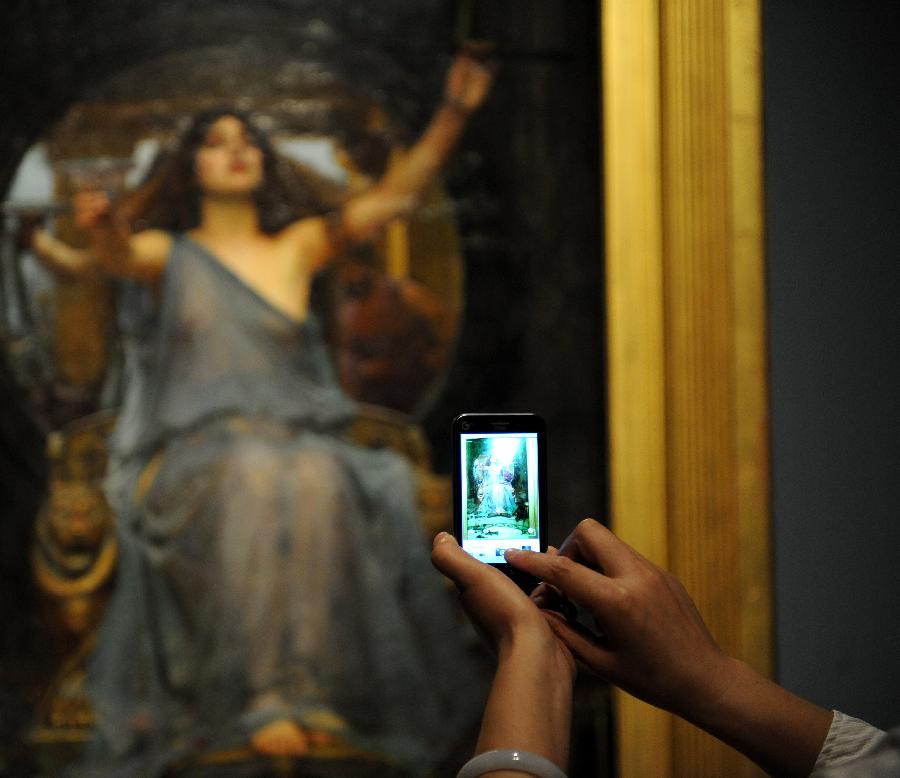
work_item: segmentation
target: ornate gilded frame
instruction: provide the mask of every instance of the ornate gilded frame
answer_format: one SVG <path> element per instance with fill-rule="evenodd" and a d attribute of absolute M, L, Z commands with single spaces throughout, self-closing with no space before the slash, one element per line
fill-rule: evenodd
<path fill-rule="evenodd" d="M 672 570 L 686 584 L 723 648 L 770 675 L 772 668 L 771 564 L 769 519 L 762 171 L 760 0 L 603 0 L 600 5 L 605 198 L 611 508 L 614 531 L 650 558 Z M 643 776 L 745 776 L 761 774 L 752 764 L 704 733 L 623 693 L 615 697 L 618 774 L 623 778 Z"/>

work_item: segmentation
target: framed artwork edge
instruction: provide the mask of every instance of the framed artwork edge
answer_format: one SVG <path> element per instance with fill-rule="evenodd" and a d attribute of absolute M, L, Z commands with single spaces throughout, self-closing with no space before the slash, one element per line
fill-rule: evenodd
<path fill-rule="evenodd" d="M 600 57 L 603 115 L 608 404 L 611 526 L 625 541 L 682 579 L 724 649 L 771 676 L 773 647 L 766 351 L 762 136 L 761 10 L 759 0 L 708 0 L 698 3 L 651 0 L 608 0 L 600 4 Z M 613 695 L 617 772 L 620 778 L 643 776 L 763 775 L 753 764 L 702 732 L 623 693 Z"/>

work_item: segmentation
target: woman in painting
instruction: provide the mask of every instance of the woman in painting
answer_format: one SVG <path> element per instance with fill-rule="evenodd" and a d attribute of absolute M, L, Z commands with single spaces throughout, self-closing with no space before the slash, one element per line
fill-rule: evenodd
<path fill-rule="evenodd" d="M 501 465 L 496 456 L 492 455 L 484 466 L 484 473 L 482 511 L 487 516 L 514 516 L 516 509 L 515 497 L 511 484 L 512 475 L 509 469 Z"/>
<path fill-rule="evenodd" d="M 338 213 L 319 217 L 286 210 L 274 156 L 266 139 L 241 113 L 225 110 L 200 115 L 150 182 L 114 210 L 101 192 L 76 196 L 76 216 L 91 238 L 93 264 L 107 272 L 144 282 L 157 290 L 159 315 L 139 357 L 111 442 L 113 464 L 107 486 L 120 523 L 121 558 L 116 589 L 101 630 L 88 679 L 100 733 L 88 760 L 117 775 L 156 775 L 173 760 L 198 748 L 228 747 L 246 741 L 260 754 L 298 756 L 332 739 L 388 754 L 423 772 L 462 728 L 479 700 L 464 700 L 438 668 L 460 668 L 464 650 L 419 538 L 410 470 L 391 452 L 362 449 L 341 436 L 355 409 L 338 387 L 309 300 L 312 278 L 351 246 L 372 239 L 387 221 L 412 210 L 451 152 L 470 112 L 482 102 L 492 81 L 491 69 L 472 53 L 462 52 L 448 72 L 444 101 L 416 145 L 376 185 L 346 202 Z M 45 256 L 54 254 L 52 241 L 39 235 L 35 245 Z"/>

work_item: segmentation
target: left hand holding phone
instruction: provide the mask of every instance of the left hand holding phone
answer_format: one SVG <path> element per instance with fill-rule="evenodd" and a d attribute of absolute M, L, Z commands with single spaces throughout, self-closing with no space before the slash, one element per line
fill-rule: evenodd
<path fill-rule="evenodd" d="M 485 710 L 475 754 L 500 749 L 525 750 L 550 760 L 562 768 L 567 764 L 573 686 L 576 672 L 575 660 L 570 652 L 549 627 L 548 620 L 557 616 L 546 616 L 516 583 L 494 566 L 479 561 L 461 549 L 456 540 L 447 533 L 441 533 L 433 540 L 432 563 L 456 584 L 463 605 L 472 621 L 492 644 L 498 655 L 497 669 Z"/>
<path fill-rule="evenodd" d="M 434 540 L 431 560 L 437 569 L 454 582 L 459 592 L 461 603 L 472 621 L 501 655 L 513 646 L 528 643 L 535 652 L 542 652 L 552 659 L 563 677 L 575 678 L 575 662 L 570 652 L 554 634 L 548 623 L 548 618 L 559 618 L 556 614 L 545 615 L 514 581 L 492 566 L 479 561 L 461 549 L 456 540 L 447 533 L 441 532 Z"/>

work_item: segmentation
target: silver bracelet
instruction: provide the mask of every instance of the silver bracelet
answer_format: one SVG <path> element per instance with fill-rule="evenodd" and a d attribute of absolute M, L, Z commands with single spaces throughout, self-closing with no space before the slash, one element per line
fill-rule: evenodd
<path fill-rule="evenodd" d="M 464 765 L 457 774 L 456 778 L 476 778 L 488 772 L 496 770 L 515 770 L 531 774 L 537 778 L 566 778 L 565 773 L 551 761 L 546 758 L 536 754 L 516 749 L 501 749 L 485 752 L 475 756 Z"/>

